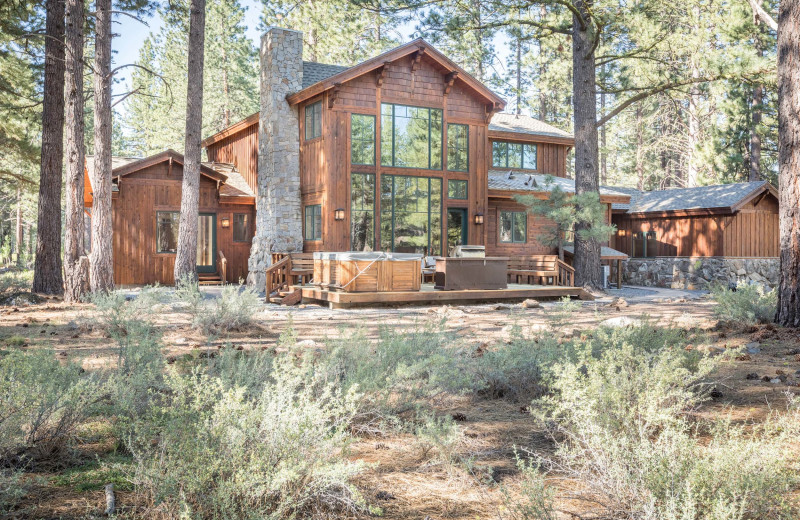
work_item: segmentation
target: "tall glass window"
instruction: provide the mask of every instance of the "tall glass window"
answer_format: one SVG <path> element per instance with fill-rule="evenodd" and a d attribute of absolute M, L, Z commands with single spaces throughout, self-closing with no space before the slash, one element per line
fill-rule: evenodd
<path fill-rule="evenodd" d="M 318 101 L 305 107 L 305 139 L 308 140 L 321 136 L 321 124 L 322 102 Z"/>
<path fill-rule="evenodd" d="M 447 169 L 451 171 L 463 171 L 465 172 L 469 170 L 468 163 L 468 125 L 458 124 L 448 124 L 447 139 L 448 160 L 447 165 Z"/>
<path fill-rule="evenodd" d="M 375 165 L 375 116 L 360 114 L 351 114 L 351 163 L 359 165 Z"/>
<path fill-rule="evenodd" d="M 441 255 L 442 243 L 442 179 L 420 177 L 381 175 L 381 196 L 380 241 L 381 249 L 387 251 L 417 253 L 429 255 Z"/>
<path fill-rule="evenodd" d="M 431 169 L 438 170 L 442 168 L 442 109 L 437 109 L 389 104 L 382 104 L 381 163 L 384 166 Z"/>
<path fill-rule="evenodd" d="M 375 223 L 375 175 L 369 174 L 351 173 L 351 251 L 374 251 Z"/>
<path fill-rule="evenodd" d="M 537 144 L 532 144 L 514 143 L 499 141 L 494 141 L 492 147 L 492 166 L 497 167 L 506 168 L 537 169 Z"/>

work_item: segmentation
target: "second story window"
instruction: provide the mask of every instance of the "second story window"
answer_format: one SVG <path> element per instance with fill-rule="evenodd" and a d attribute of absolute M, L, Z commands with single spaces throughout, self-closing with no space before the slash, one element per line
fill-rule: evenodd
<path fill-rule="evenodd" d="M 447 181 L 448 189 L 448 198 L 451 199 L 465 200 L 468 199 L 468 181 L 464 180 L 457 180 L 451 179 Z"/>
<path fill-rule="evenodd" d="M 506 243 L 525 243 L 527 236 L 527 212 L 500 211 L 499 214 L 499 241 Z"/>
<path fill-rule="evenodd" d="M 318 101 L 305 107 L 305 139 L 308 140 L 321 136 L 322 101 Z"/>
<path fill-rule="evenodd" d="M 316 241 L 321 240 L 322 235 L 321 230 L 321 205 L 317 204 L 318 205 L 310 205 L 305 207 L 304 240 L 309 241 Z"/>
<path fill-rule="evenodd" d="M 351 164 L 364 165 L 375 165 L 375 116 L 360 114 L 351 114 Z"/>
<path fill-rule="evenodd" d="M 448 156 L 447 169 L 451 171 L 468 171 L 468 133 L 469 126 L 461 124 L 448 124 L 447 133 L 447 142 Z"/>
<path fill-rule="evenodd" d="M 443 127 L 442 110 L 438 109 L 389 104 L 381 104 L 381 166 L 442 170 Z"/>
<path fill-rule="evenodd" d="M 499 141 L 494 141 L 492 145 L 492 166 L 503 168 L 516 168 L 537 170 L 537 145 L 531 144 L 514 143 Z"/>

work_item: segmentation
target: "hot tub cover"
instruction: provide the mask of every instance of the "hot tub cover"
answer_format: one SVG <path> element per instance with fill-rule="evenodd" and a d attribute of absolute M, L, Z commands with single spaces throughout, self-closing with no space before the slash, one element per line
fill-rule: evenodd
<path fill-rule="evenodd" d="M 367 261 L 405 261 L 422 260 L 423 254 L 385 252 L 381 251 L 371 252 L 358 252 L 352 251 L 350 252 L 314 252 L 313 255 L 314 260 L 335 260 L 344 261 L 348 260 Z"/>

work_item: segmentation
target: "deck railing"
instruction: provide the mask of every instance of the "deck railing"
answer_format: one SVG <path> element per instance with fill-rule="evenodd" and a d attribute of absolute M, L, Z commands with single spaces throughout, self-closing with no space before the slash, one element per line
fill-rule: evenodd
<path fill-rule="evenodd" d="M 277 253 L 272 255 L 273 259 L 273 263 L 266 270 L 266 282 L 265 293 L 268 299 L 272 294 L 284 289 L 288 289 L 289 279 L 291 267 L 291 259 L 289 255 Z"/>
<path fill-rule="evenodd" d="M 557 258 L 556 265 L 558 273 L 557 278 L 557 285 L 561 286 L 570 287 L 574 287 L 574 275 L 575 269 L 561 260 Z"/>

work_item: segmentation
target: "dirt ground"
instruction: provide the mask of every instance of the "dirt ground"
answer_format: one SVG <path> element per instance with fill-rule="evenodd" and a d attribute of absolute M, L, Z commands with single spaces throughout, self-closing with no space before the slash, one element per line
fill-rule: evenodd
<path fill-rule="evenodd" d="M 438 413 L 454 416 L 464 437 L 453 457 L 471 464 L 432 462 L 425 449 L 409 435 L 361 438 L 351 447 L 351 457 L 371 464 L 358 483 L 370 501 L 383 509 L 383 519 L 467 519 L 504 518 L 502 488 L 513 493 L 519 481 L 514 464 L 514 449 L 549 450 L 552 445 L 519 403 L 471 398 L 448 398 L 434 404 Z M 645 317 L 661 325 L 674 324 L 692 330 L 718 350 L 745 348 L 735 360 L 724 363 L 715 374 L 717 393 L 698 413 L 709 416 L 728 416 L 735 420 L 757 420 L 785 404 L 787 392 L 800 392 L 800 335 L 768 325 L 749 328 L 721 327 L 713 317 L 713 302 L 707 299 L 664 299 L 620 304 L 607 299 L 582 303 L 559 333 L 570 336 L 595 327 L 604 320 Z M 266 304 L 257 316 L 257 323 L 246 330 L 210 340 L 191 329 L 187 316 L 179 313 L 160 314 L 159 323 L 164 332 L 165 355 L 176 358 L 227 345 L 250 349 L 271 348 L 290 323 L 300 340 L 313 339 L 317 348 L 324 348 L 325 340 L 357 329 L 373 339 L 383 327 L 407 328 L 433 321 L 461 338 L 466 346 L 505 341 L 515 325 L 528 332 L 548 327 L 548 317 L 559 311 L 556 302 L 529 309 L 517 304 L 490 304 L 459 306 L 332 310 L 312 305 L 289 308 Z M 64 305 L 55 299 L 37 305 L 0 308 L 0 348 L 52 348 L 60 358 L 79 360 L 88 370 L 113 360 L 113 346 L 104 333 L 93 327 L 93 305 Z M 24 501 L 22 512 L 8 518 L 98 518 L 104 507 L 103 484 L 118 477 L 99 460 L 114 460 L 114 447 L 103 443 L 102 424 L 81 438 L 77 455 L 81 469 L 42 471 L 35 475 L 35 492 Z M 142 505 L 120 480 L 118 502 L 129 517 L 143 517 Z"/>

